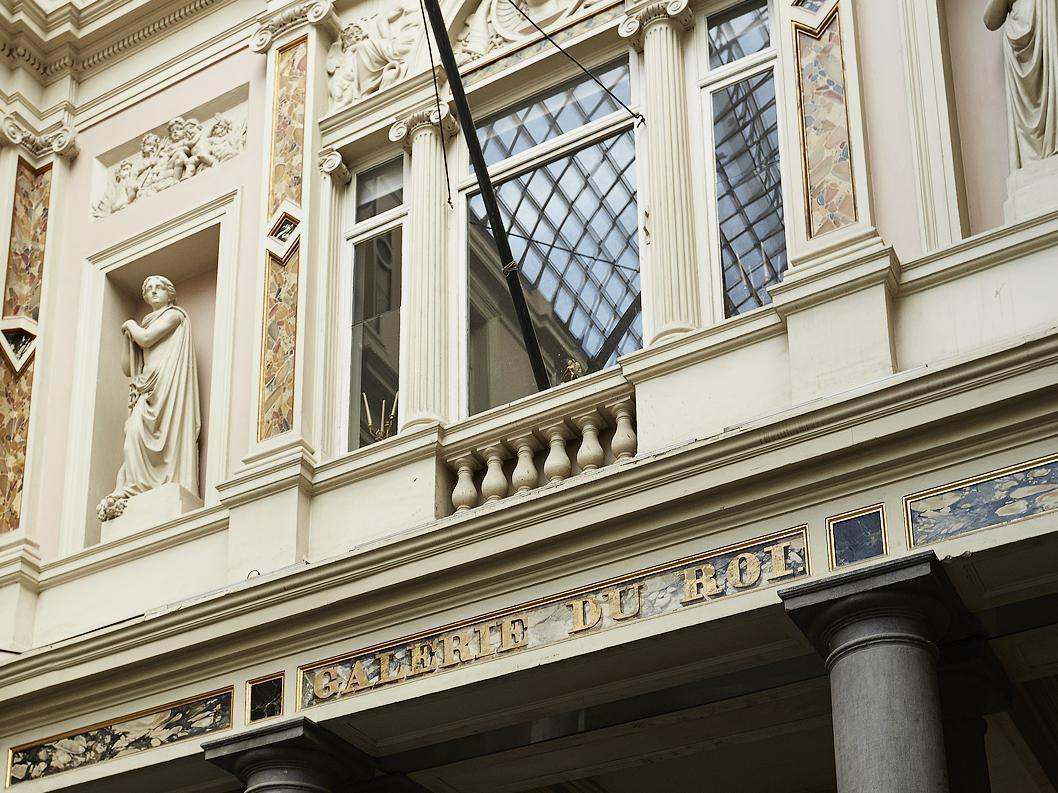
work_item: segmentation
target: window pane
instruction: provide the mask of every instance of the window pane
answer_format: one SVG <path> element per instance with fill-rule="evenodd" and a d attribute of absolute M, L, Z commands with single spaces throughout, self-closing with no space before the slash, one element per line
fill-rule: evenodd
<path fill-rule="evenodd" d="M 393 408 L 398 386 L 399 321 L 401 296 L 401 231 L 400 227 L 355 245 L 350 394 L 349 449 L 355 449 L 373 442 L 388 417 L 393 416 L 390 435 L 396 432 L 396 417 Z M 365 395 L 369 406 L 371 423 L 364 404 Z M 386 415 L 382 416 L 383 400 Z"/>
<path fill-rule="evenodd" d="M 356 223 L 365 220 L 401 205 L 403 201 L 402 179 L 403 175 L 403 158 L 397 158 L 388 162 L 357 174 L 356 187 L 357 200 L 356 213 Z"/>
<path fill-rule="evenodd" d="M 770 45 L 768 10 L 767 0 L 750 0 L 722 13 L 710 16 L 708 20 L 708 33 L 710 45 L 710 68 L 716 68 L 765 49 Z"/>
<path fill-rule="evenodd" d="M 782 202 L 775 91 L 772 73 L 768 71 L 748 78 L 713 93 L 713 108 L 718 215 L 725 296 L 725 316 L 731 317 L 771 302 L 765 287 L 780 281 L 787 265 Z"/>
<path fill-rule="evenodd" d="M 559 383 L 571 359 L 588 373 L 613 365 L 617 357 L 642 347 L 634 137 L 630 129 L 497 185 L 497 194 L 551 383 Z M 470 407 L 472 414 L 535 392 L 536 388 L 511 300 L 495 252 L 479 195 L 469 199 Z"/>
<path fill-rule="evenodd" d="M 486 162 L 491 165 L 539 144 L 620 109 L 620 105 L 587 76 L 581 76 L 529 99 L 498 115 L 479 123 L 478 132 Z M 627 59 L 592 71 L 599 80 L 626 104 L 630 102 L 629 66 Z"/>

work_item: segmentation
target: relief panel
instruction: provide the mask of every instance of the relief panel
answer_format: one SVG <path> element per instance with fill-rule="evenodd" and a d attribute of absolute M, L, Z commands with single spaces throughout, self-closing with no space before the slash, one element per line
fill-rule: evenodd
<path fill-rule="evenodd" d="M 265 291 L 264 328 L 261 370 L 261 386 L 258 428 L 258 439 L 263 440 L 292 430 L 294 418 L 295 360 L 297 320 L 299 248 L 295 247 L 285 261 L 268 253 Z"/>
<path fill-rule="evenodd" d="M 851 161 L 849 124 L 846 105 L 845 78 L 839 18 L 835 9 L 817 32 L 795 25 L 801 131 L 809 237 L 816 237 L 854 223 L 857 219 Z"/>

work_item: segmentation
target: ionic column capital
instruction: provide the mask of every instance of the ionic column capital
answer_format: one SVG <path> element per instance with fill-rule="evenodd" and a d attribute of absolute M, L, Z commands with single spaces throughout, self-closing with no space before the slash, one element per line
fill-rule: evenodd
<path fill-rule="evenodd" d="M 258 26 L 251 37 L 250 50 L 259 54 L 267 53 L 277 39 L 285 32 L 302 24 L 307 24 L 324 29 L 334 37 L 341 31 L 341 24 L 331 0 L 316 0 L 312 2 L 295 3 L 277 12 L 260 17 Z"/>
<path fill-rule="evenodd" d="M 35 131 L 13 114 L 4 115 L 0 114 L 0 146 L 8 145 L 21 147 L 34 158 L 38 160 L 53 155 L 72 160 L 79 152 L 75 131 L 70 127 L 63 124 L 49 132 L 42 134 Z"/>
<path fill-rule="evenodd" d="M 340 152 L 331 147 L 325 147 L 318 154 L 318 166 L 321 172 L 329 177 L 334 185 L 347 185 L 351 180 L 351 173 L 345 163 Z"/>
<path fill-rule="evenodd" d="M 694 18 L 689 6 L 689 0 L 663 0 L 659 2 L 652 2 L 635 10 L 624 17 L 618 29 L 621 36 L 629 39 L 636 50 L 642 52 L 645 32 L 650 25 L 663 22 L 679 27 L 683 33 L 693 28 Z"/>
<path fill-rule="evenodd" d="M 455 134 L 459 127 L 449 103 L 443 102 L 439 105 L 434 105 L 414 111 L 404 118 L 393 124 L 389 132 L 389 137 L 391 141 L 402 143 L 406 150 L 411 150 L 411 144 L 415 132 L 422 127 L 432 127 L 437 129 L 447 138 Z"/>

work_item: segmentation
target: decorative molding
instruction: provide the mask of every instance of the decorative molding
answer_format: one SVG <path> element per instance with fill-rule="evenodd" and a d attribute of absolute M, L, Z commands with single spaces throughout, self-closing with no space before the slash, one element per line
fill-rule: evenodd
<path fill-rule="evenodd" d="M 655 2 L 634 10 L 621 21 L 618 30 L 622 37 L 630 39 L 630 43 L 637 51 L 642 52 L 644 35 L 648 26 L 658 21 L 669 21 L 680 26 L 684 32 L 688 31 L 693 28 L 694 22 L 693 14 L 689 6 L 689 0 L 665 0 L 661 2 Z"/>
<path fill-rule="evenodd" d="M 20 146 L 35 159 L 42 159 L 52 154 L 67 159 L 73 159 L 79 152 L 75 131 L 64 124 L 44 134 L 38 133 L 14 113 L 0 116 L 0 145 Z"/>
<path fill-rule="evenodd" d="M 252 35 L 249 47 L 253 52 L 261 54 L 267 53 L 277 39 L 285 33 L 305 23 L 315 26 L 321 26 L 335 34 L 340 30 L 340 24 L 332 2 L 328 0 L 318 0 L 314 2 L 306 2 L 298 3 L 271 14 L 266 14 L 259 18 L 260 24 Z"/>
<path fill-rule="evenodd" d="M 329 177 L 334 184 L 346 185 L 350 183 L 352 175 L 345 163 L 340 152 L 333 148 L 327 147 L 319 152 L 317 161 L 320 171 Z"/>

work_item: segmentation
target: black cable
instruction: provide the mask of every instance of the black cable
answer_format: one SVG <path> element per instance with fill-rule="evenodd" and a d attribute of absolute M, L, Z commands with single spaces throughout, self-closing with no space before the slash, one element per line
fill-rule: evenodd
<path fill-rule="evenodd" d="M 611 97 L 616 102 L 628 112 L 630 116 L 640 124 L 645 124 L 646 120 L 643 115 L 632 110 L 594 75 L 538 25 L 518 4 L 518 0 L 508 0 L 509 4 L 538 32 L 571 61 Z"/>
<path fill-rule="evenodd" d="M 447 202 L 449 209 L 454 209 L 452 195 L 448 162 L 447 157 L 447 145 L 442 124 L 440 128 L 443 160 L 446 180 Z M 431 64 L 431 70 L 435 95 L 435 99 L 439 116 L 439 126 L 441 122 L 441 103 L 436 68 L 429 35 L 427 31 L 425 35 Z M 424 25 L 424 32 L 429 30 L 429 25 L 423 0 L 420 0 L 420 8 Z"/>

